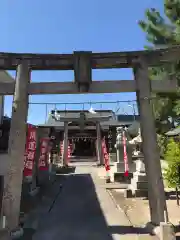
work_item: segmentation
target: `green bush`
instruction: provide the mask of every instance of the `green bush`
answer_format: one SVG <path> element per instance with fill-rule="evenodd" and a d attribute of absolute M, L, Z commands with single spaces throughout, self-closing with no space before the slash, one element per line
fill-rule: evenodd
<path fill-rule="evenodd" d="M 177 186 L 179 186 L 180 188 L 180 182 L 179 169 L 178 169 L 180 166 L 180 142 L 175 142 L 172 138 L 167 145 L 167 147 L 165 155 L 165 160 L 167 161 L 168 165 L 164 172 L 164 177 L 168 185 L 168 187 L 174 188 Z"/>
<path fill-rule="evenodd" d="M 163 135 L 157 134 L 157 141 L 158 145 L 161 158 L 163 158 L 164 160 L 164 155 L 166 150 L 167 142 L 166 137 Z"/>

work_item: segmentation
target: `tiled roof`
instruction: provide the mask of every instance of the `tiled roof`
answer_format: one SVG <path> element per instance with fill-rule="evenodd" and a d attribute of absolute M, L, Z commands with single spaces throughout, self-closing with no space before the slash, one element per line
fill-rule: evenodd
<path fill-rule="evenodd" d="M 166 135 L 169 136 L 175 136 L 180 135 L 180 126 L 176 128 L 167 132 Z"/>
<path fill-rule="evenodd" d="M 132 121 L 137 120 L 137 122 L 140 118 L 140 116 L 138 115 L 117 115 L 117 117 L 118 121 L 123 122 L 123 121 L 126 122 L 126 121 L 129 122 L 134 122 Z"/>
<path fill-rule="evenodd" d="M 119 120 L 120 121 L 112 119 L 108 121 L 101 122 L 100 124 L 103 126 L 114 126 L 127 125 L 131 125 L 134 120 L 134 116 L 132 114 L 132 118 L 130 114 L 129 116 L 131 117 L 129 117 L 125 115 L 121 115 L 124 117 L 120 117 Z M 41 124 L 38 126 L 43 127 L 57 127 L 61 128 L 64 127 L 64 122 L 58 121 L 56 121 L 50 114 L 49 118 L 45 124 Z"/>

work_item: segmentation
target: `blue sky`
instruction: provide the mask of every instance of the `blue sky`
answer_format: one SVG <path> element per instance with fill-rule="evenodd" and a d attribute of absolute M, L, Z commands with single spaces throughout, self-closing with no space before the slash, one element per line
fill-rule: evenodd
<path fill-rule="evenodd" d="M 124 1 L 120 0 L 93 0 L 89 1 L 77 0 L 15 0 L 1 0 L 0 5 L 1 39 L 0 37 L 0 51 L 15 52 L 50 53 L 71 53 L 77 50 L 89 50 L 95 52 L 120 51 L 126 51 L 143 49 L 143 47 L 146 43 L 144 34 L 138 26 L 137 21 L 144 18 L 145 9 L 151 7 L 155 7 L 162 10 L 163 4 L 163 0 L 128 0 Z M 50 95 L 34 96 L 30 97 L 30 102 L 74 102 L 107 101 L 123 101 L 135 99 L 135 94 L 128 93 L 124 94 L 115 94 L 93 95 L 89 94 L 83 95 Z M 32 73 L 32 81 L 36 82 L 47 81 L 66 81 L 73 80 L 73 71 L 38 71 Z M 93 80 L 102 80 L 133 79 L 132 70 L 123 69 L 119 70 L 93 70 Z M 29 121 L 32 123 L 42 123 L 45 119 L 45 105 L 30 105 L 29 112 Z M 12 97 L 6 97 L 5 111 L 9 116 L 11 112 Z M 66 109 L 82 109 L 82 105 L 68 105 Z M 102 106 L 98 105 L 93 106 L 96 108 L 113 108 L 116 106 L 104 104 Z M 131 108 L 128 109 L 127 104 L 121 104 L 123 109 L 127 112 L 131 114 Z M 65 109 L 65 105 L 57 105 L 58 108 Z M 48 111 L 55 107 L 52 105 L 48 105 Z M 10 74 L 14 75 L 14 72 Z"/>

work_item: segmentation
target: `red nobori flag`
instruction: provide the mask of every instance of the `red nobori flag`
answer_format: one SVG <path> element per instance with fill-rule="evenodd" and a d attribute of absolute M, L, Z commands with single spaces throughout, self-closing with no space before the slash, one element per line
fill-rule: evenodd
<path fill-rule="evenodd" d="M 36 127 L 30 124 L 28 124 L 27 132 L 26 143 L 24 159 L 24 175 L 25 177 L 30 176 L 32 176 L 34 163 L 36 150 Z"/>
<path fill-rule="evenodd" d="M 107 149 L 105 141 L 105 139 L 103 139 L 102 142 L 102 149 L 104 158 L 104 162 L 106 171 L 110 171 L 109 156 L 108 152 L 107 154 Z"/>
<path fill-rule="evenodd" d="M 39 165 L 39 170 L 48 170 L 48 160 L 49 148 L 48 144 L 49 146 L 49 138 L 42 138 L 41 141 L 40 146 L 40 150 Z"/>
<path fill-rule="evenodd" d="M 127 176 L 129 175 L 129 170 L 128 159 L 127 152 L 126 143 L 126 139 L 125 132 L 123 132 L 123 143 L 124 157 L 124 161 L 125 171 L 124 175 Z"/>

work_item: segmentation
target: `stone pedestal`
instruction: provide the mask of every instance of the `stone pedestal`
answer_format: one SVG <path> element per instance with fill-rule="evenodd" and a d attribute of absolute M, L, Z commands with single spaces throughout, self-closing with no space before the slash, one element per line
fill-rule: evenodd
<path fill-rule="evenodd" d="M 133 174 L 133 178 L 131 180 L 131 184 L 127 187 L 129 188 L 127 189 L 132 191 L 132 196 L 139 197 L 147 197 L 148 195 L 148 185 L 147 178 L 145 170 L 145 166 L 143 161 L 143 157 L 138 157 L 135 163 L 136 165 L 136 170 Z"/>
<path fill-rule="evenodd" d="M 129 175 L 127 176 L 124 175 L 125 169 L 124 162 L 116 162 L 115 165 L 114 180 L 116 182 L 128 182 L 130 183 L 132 176 L 133 178 L 133 173 L 136 169 L 135 163 L 134 162 L 130 162 L 129 165 Z"/>
<path fill-rule="evenodd" d="M 109 156 L 110 161 L 110 165 L 114 165 L 115 162 L 117 162 L 117 158 L 116 153 L 110 153 Z"/>

